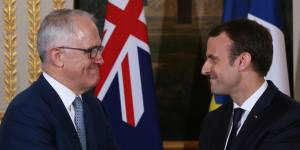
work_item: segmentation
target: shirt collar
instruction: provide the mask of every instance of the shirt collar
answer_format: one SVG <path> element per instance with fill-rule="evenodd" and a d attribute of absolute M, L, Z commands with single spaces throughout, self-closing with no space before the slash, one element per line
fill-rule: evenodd
<path fill-rule="evenodd" d="M 240 106 L 235 103 L 234 104 L 234 108 L 233 106 L 234 110 L 236 108 L 241 108 L 247 111 L 251 111 L 254 106 L 260 97 L 264 92 L 267 88 L 268 84 L 265 80 L 264 82 L 251 96 L 247 99 L 246 100 L 242 105 L 243 106 Z"/>
<path fill-rule="evenodd" d="M 67 109 L 71 106 L 76 96 L 74 92 L 73 92 L 68 88 L 67 87 L 56 80 L 48 74 L 45 72 L 43 72 L 43 75 L 47 81 L 54 89 L 57 93 L 61 99 L 64 105 Z"/>

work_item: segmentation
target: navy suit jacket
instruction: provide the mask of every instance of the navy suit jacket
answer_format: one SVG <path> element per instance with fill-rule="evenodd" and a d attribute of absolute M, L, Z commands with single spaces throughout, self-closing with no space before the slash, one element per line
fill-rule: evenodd
<path fill-rule="evenodd" d="M 232 146 L 232 150 L 300 150 L 300 105 L 294 100 L 282 93 L 274 86 L 272 82 L 268 81 L 268 86 L 266 90 L 251 110 L 246 120 L 240 130 Z M 226 140 L 228 133 L 231 115 L 234 103 L 230 102 L 225 104 L 215 111 L 208 113 L 203 122 L 199 143 L 200 150 L 224 150 Z"/>
<path fill-rule="evenodd" d="M 55 91 L 42 75 L 41 75 L 38 80 L 27 89 L 16 96 L 12 101 L 7 109 L 0 128 L 0 149 L 3 150 L 81 150 L 79 139 L 72 121 L 62 101 Z M 105 113 L 99 100 L 90 94 L 86 93 L 82 94 L 87 141 L 87 150 L 116 150 L 118 148 L 111 134 L 110 129 L 106 120 Z"/>

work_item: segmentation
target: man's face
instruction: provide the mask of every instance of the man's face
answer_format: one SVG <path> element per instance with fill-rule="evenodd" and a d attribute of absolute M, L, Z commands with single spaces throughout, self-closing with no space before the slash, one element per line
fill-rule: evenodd
<path fill-rule="evenodd" d="M 103 63 L 103 59 L 100 52 L 97 54 L 95 58 L 90 58 L 90 53 L 86 53 L 82 51 L 75 50 L 69 49 L 65 49 L 63 54 L 64 58 L 64 64 L 63 69 L 64 77 L 71 89 L 75 89 L 77 91 L 83 92 L 96 85 L 99 79 L 99 66 Z M 89 19 L 81 16 L 76 16 L 76 33 L 73 38 L 69 39 L 68 45 L 64 45 L 67 47 L 86 49 L 96 46 L 101 45 L 101 42 L 96 25 Z"/>
<path fill-rule="evenodd" d="M 238 70 L 236 66 L 237 62 L 235 60 L 233 64 L 230 64 L 230 60 L 229 57 L 231 46 L 233 43 L 225 33 L 224 32 L 219 35 L 215 37 L 211 37 L 209 38 L 207 43 L 206 60 L 202 68 L 202 74 L 205 75 L 209 76 L 211 88 L 212 93 L 220 95 L 231 95 L 237 88 L 238 83 L 239 85 L 240 80 L 240 76 Z"/>

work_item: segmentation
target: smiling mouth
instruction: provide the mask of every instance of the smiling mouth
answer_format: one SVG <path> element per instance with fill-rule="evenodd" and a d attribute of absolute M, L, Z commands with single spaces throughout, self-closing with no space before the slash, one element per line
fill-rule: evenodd
<path fill-rule="evenodd" d="M 210 77 L 209 79 L 210 83 L 216 82 L 217 81 L 217 77 Z"/>
<path fill-rule="evenodd" d="M 215 76 L 209 76 L 210 81 L 211 80 L 214 80 L 218 78 Z"/>
<path fill-rule="evenodd" d="M 91 65 L 90 68 L 91 69 L 97 69 L 98 70 L 100 66 L 99 64 L 93 64 L 95 65 Z"/>

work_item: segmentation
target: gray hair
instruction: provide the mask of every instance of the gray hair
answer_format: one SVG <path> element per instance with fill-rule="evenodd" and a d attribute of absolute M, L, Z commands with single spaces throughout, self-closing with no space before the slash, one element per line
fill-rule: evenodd
<path fill-rule="evenodd" d="M 96 23 L 96 20 L 94 16 L 84 11 L 80 10 L 63 9 L 59 9 L 59 10 L 54 11 L 47 15 L 41 24 L 41 25 L 38 32 L 37 42 L 37 46 L 39 53 L 40 58 L 43 63 L 45 62 L 46 52 L 48 49 L 57 47 L 62 46 L 64 46 L 62 44 L 66 42 L 69 38 L 73 37 L 76 33 L 76 27 L 74 24 L 75 20 L 72 18 L 75 16 L 83 16 L 89 18 Z"/>

